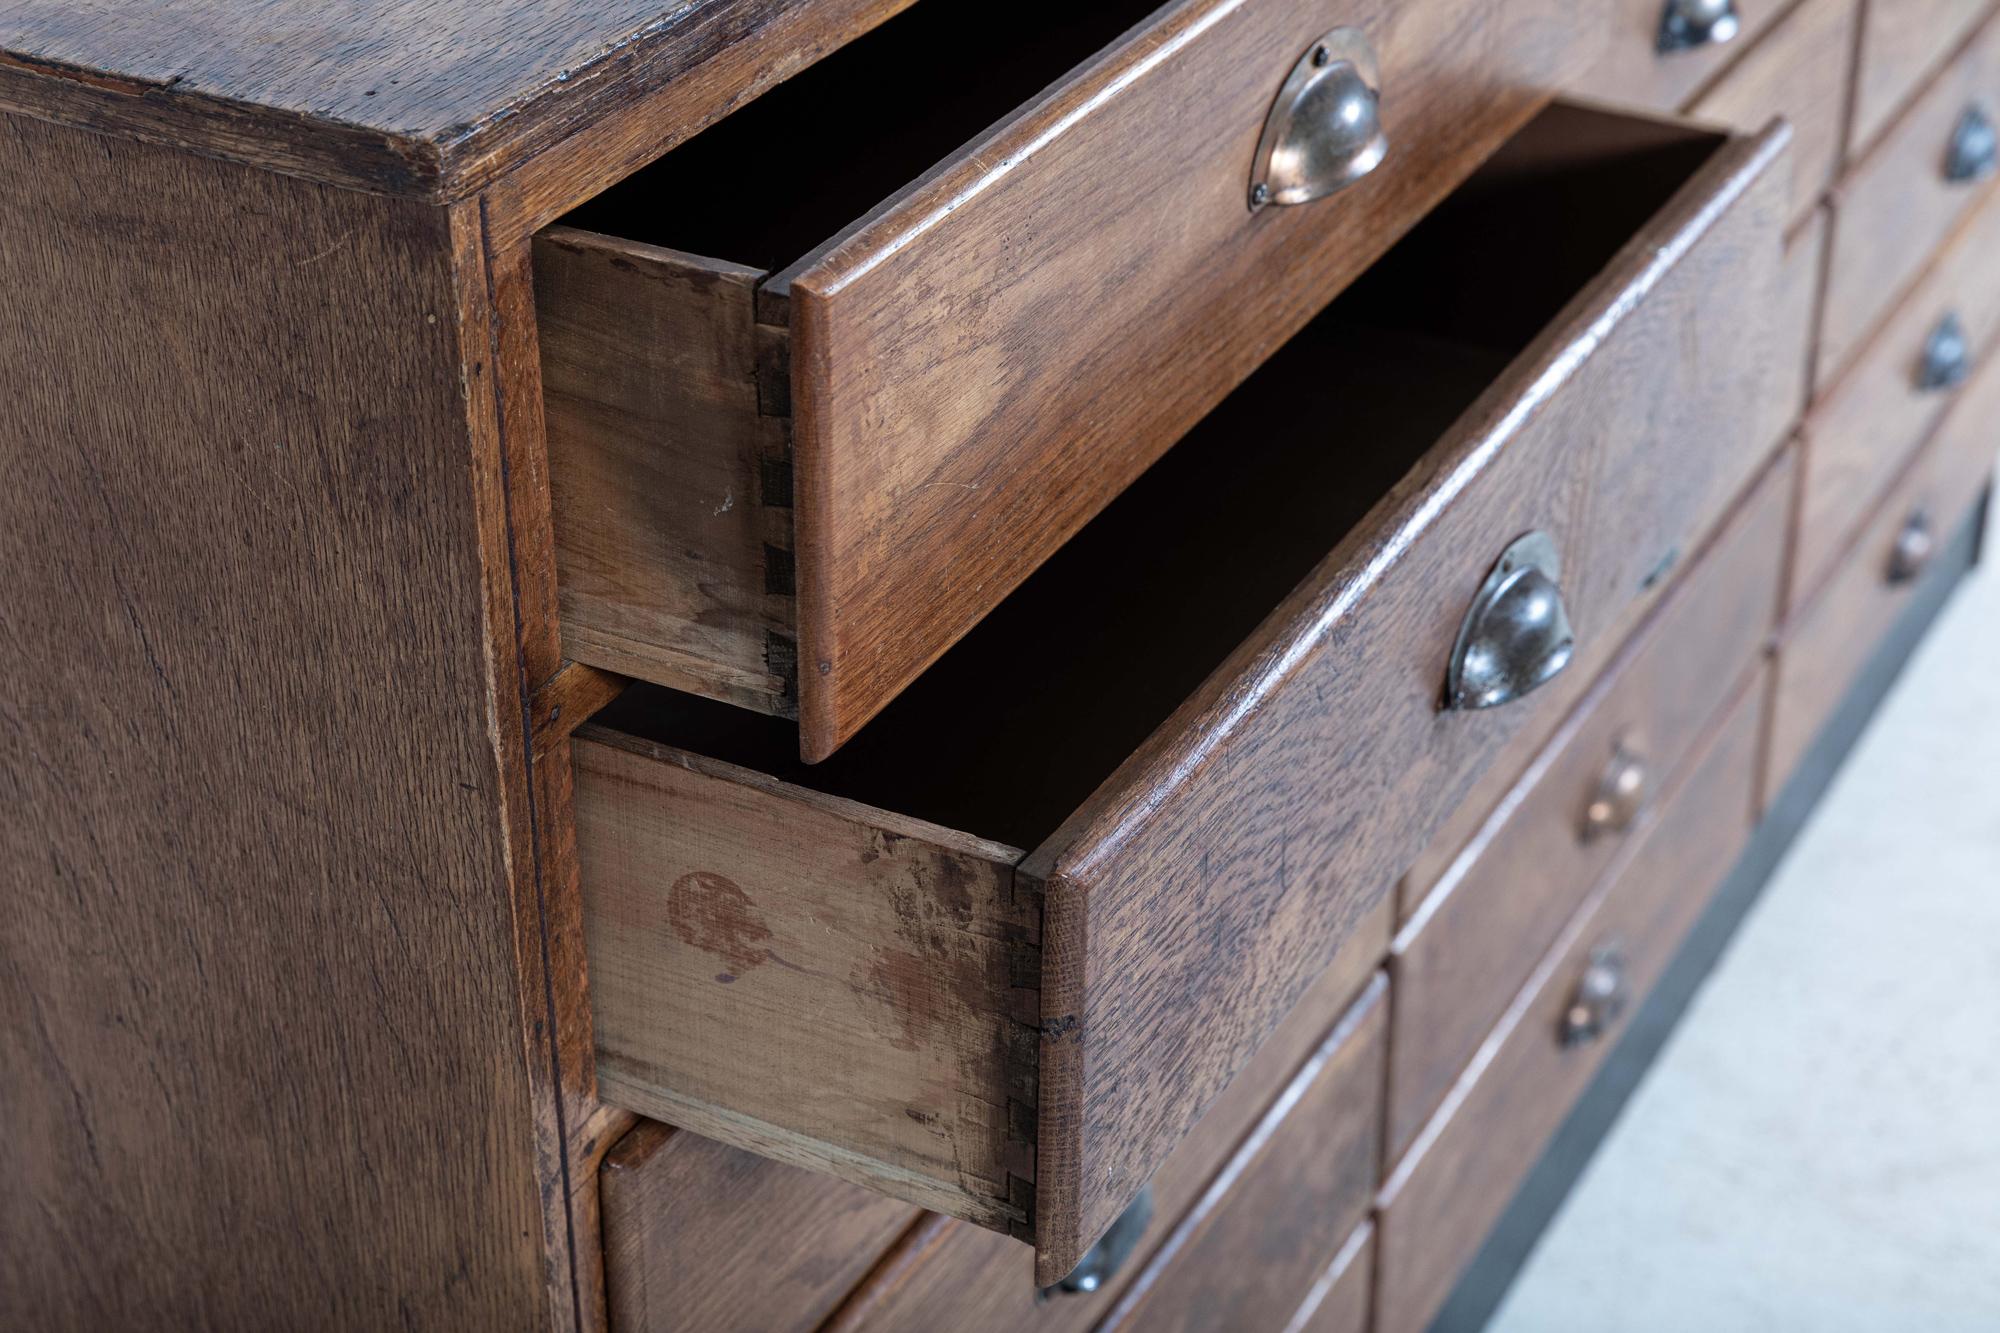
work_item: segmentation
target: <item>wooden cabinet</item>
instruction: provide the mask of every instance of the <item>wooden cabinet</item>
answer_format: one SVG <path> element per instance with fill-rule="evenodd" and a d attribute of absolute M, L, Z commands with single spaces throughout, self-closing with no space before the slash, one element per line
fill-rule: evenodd
<path fill-rule="evenodd" d="M 1138 0 L 984 8 L 935 0 L 311 4 L 306 0 L 146 0 L 120 7 L 31 5 L 0 37 L 0 161 L 9 167 L 0 328 L 11 376 L 5 783 L 0 1099 L 9 1189 L 0 1210 L 0 1325 L 734 1327 L 1078 1333 L 1104 1325 L 1414 1329 L 1434 1311 L 1623 1020 L 1564 1046 L 1561 1025 L 1620 979 L 1636 1005 L 1738 847 L 1904 607 L 1934 605 L 1956 560 L 1912 576 L 1987 485 L 2000 304 L 1981 116 L 2000 106 L 1991 0 L 1615 0 Z M 1923 383 L 1941 330 L 1970 353 L 1960 373 Z M 1582 838 L 1596 803 L 1631 825 Z M 1343 186 L 1296 205 L 1286 181 Z"/>
<path fill-rule="evenodd" d="M 1454 641 L 1483 578 L 1520 534 L 1542 530 L 1560 547 L 1579 674 L 1595 669 L 1660 589 L 1655 573 L 1700 539 L 1761 458 L 1767 435 L 1744 409 L 1767 394 L 1784 197 L 1777 137 L 1723 141 L 1653 122 L 1561 109 L 1544 117 L 1271 363 L 832 764 L 788 763 L 782 737 L 744 749 L 745 728 L 676 697 L 636 693 L 578 741 L 578 834 L 601 1085 L 608 1100 L 1036 1241 L 1045 1282 L 1067 1273 L 1379 896 L 1535 698 L 1509 709 L 1441 709 Z M 1367 430 L 1368 458 L 1303 443 L 1296 422 Z M 1499 215 L 1534 218 L 1546 250 L 1481 247 Z M 1050 644 L 1038 672 L 1016 670 L 1018 647 L 1035 638 Z M 1164 531 L 1207 536 L 1162 546 Z"/>

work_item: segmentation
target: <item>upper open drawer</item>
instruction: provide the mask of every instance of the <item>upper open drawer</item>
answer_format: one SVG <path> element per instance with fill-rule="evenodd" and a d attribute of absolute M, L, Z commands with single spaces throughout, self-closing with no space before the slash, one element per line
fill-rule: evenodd
<path fill-rule="evenodd" d="M 1522 720 L 1598 670 L 1775 443 L 1763 403 L 1781 371 L 1771 341 L 1786 200 L 1781 129 L 1747 140 L 1560 106 L 1547 111 L 828 762 L 801 764 L 787 724 L 649 685 L 631 689 L 576 740 L 578 842 L 601 1095 L 611 1102 L 1034 1240 L 1044 1282 L 1064 1275 L 1339 949 Z M 1501 556 L 1533 533 L 1545 563 L 1509 568 Z"/>
<path fill-rule="evenodd" d="M 804 757 L 827 756 L 993 607 L 1521 124 L 1598 45 L 1597 20 L 1555 0 L 1442 0 L 1390 6 L 1347 0 L 1030 0 L 1001 9 L 926 0 L 711 128 L 543 235 L 535 253 L 565 653 L 573 659 L 798 721 Z M 1354 182 L 1312 203 L 1285 207 L 1288 179 Z M 1267 165 L 1265 127 L 1278 109 L 1295 112 Z"/>

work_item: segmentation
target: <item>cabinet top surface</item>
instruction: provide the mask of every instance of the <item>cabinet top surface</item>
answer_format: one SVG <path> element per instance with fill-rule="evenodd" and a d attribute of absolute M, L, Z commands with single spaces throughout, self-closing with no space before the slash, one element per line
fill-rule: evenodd
<path fill-rule="evenodd" d="M 391 193 L 453 194 L 478 160 L 521 151 L 587 121 L 608 103 L 679 78 L 722 51 L 781 29 L 791 43 L 815 44 L 817 27 L 853 23 L 856 11 L 882 17 L 910 0 L 287 0 L 8 0 L 0 9 L 0 102 L 41 110 L 51 103 L 108 129 L 141 124 L 148 137 L 233 136 L 237 156 L 271 158 L 304 174 L 323 174 Z M 288 157 L 265 150 L 266 140 L 308 142 Z M 321 157 L 344 164 L 341 170 L 314 169 Z"/>

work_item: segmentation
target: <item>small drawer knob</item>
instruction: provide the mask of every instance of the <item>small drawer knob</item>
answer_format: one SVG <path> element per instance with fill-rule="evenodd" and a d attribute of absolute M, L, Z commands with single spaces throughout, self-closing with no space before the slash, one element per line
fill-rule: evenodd
<path fill-rule="evenodd" d="M 1053 1288 L 1043 1290 L 1044 1297 L 1054 1294 L 1086 1294 L 1096 1292 L 1118 1272 L 1134 1253 L 1152 1218 L 1154 1207 L 1152 1186 L 1148 1184 L 1120 1215 L 1097 1243 L 1087 1251 L 1074 1269 Z"/>
<path fill-rule="evenodd" d="M 1583 1046 L 1599 1040 L 1623 1012 L 1629 998 L 1629 986 L 1623 952 L 1615 943 L 1595 949 L 1564 1013 L 1559 1034 L 1561 1044 L 1567 1048 Z"/>
<path fill-rule="evenodd" d="M 1622 833 L 1631 827 L 1645 801 L 1649 783 L 1649 773 L 1645 759 L 1625 742 L 1620 740 L 1616 745 L 1585 810 L 1582 833 L 1583 841 L 1588 842 L 1606 834 Z"/>
<path fill-rule="evenodd" d="M 1342 26 L 1323 35 L 1294 65 L 1267 117 L 1253 167 L 1248 202 L 1253 213 L 1269 205 L 1300 205 L 1332 194 L 1369 175 L 1384 159 L 1390 146 L 1381 120 L 1379 66 L 1372 46 L 1358 29 Z"/>
<path fill-rule="evenodd" d="M 1892 547 L 1887 572 L 1888 581 L 1893 585 L 1905 584 L 1916 580 L 1928 565 L 1935 552 L 1935 541 L 1928 513 L 1920 507 L 1907 517 Z"/>
<path fill-rule="evenodd" d="M 2000 132 L 1991 116 L 1981 104 L 1974 102 L 1965 108 L 1955 126 L 1947 151 L 1945 171 L 1947 180 L 1954 183 L 1974 182 L 1991 176 L 2000 162 Z"/>
<path fill-rule="evenodd" d="M 1549 534 L 1536 530 L 1510 543 L 1492 568 L 1463 619 L 1449 665 L 1444 705 L 1449 710 L 1476 710 L 1500 706 L 1527 695 L 1562 672 L 1573 655 L 1575 639 L 1559 587 L 1560 569 L 1557 547 Z"/>
<path fill-rule="evenodd" d="M 1939 391 L 1955 387 L 1966 379 L 1972 367 L 1972 356 L 1969 336 L 1957 312 L 1948 312 L 1938 322 L 1927 336 L 1918 370 L 1918 387 L 1925 391 Z"/>
<path fill-rule="evenodd" d="M 1741 28 L 1740 16 L 1734 0 L 1667 0 L 1662 16 L 1657 43 L 1657 50 L 1663 54 L 1690 50 L 1728 42 L 1738 34 Z"/>

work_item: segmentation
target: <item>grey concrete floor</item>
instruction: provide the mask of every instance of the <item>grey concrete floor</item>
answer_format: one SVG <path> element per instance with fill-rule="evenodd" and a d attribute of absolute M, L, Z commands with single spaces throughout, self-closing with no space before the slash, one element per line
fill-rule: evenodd
<path fill-rule="evenodd" d="M 1489 1327 L 1496 1333 L 1732 1333 L 1736 1330 L 2000 1331 L 2000 567 L 2000 547 L 1989 537 L 1987 564 L 1970 576 L 1910 664 L 1529 1259 Z"/>

